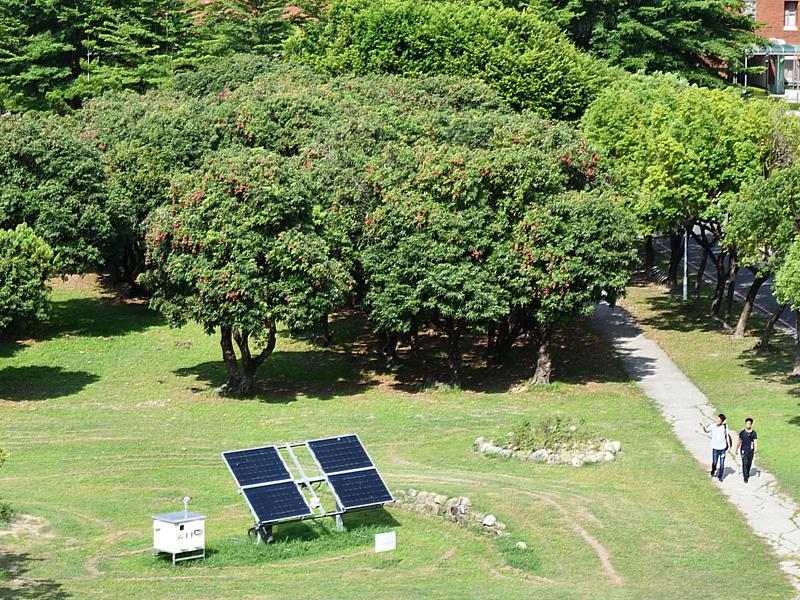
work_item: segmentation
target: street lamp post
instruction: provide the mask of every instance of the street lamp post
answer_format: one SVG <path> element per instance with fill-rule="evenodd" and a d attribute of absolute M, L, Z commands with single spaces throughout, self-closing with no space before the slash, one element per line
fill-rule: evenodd
<path fill-rule="evenodd" d="M 688 301 L 688 254 L 689 232 L 688 227 L 685 227 L 684 252 L 684 257 L 683 292 L 683 301 Z"/>

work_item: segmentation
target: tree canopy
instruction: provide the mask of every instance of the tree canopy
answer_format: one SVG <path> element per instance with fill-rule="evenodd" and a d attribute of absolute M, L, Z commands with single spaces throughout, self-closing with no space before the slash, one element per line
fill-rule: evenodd
<path fill-rule="evenodd" d="M 478 4 L 459 2 L 429 2 L 418 0 L 335 0 L 319 13 L 319 19 L 307 22 L 287 43 L 287 55 L 303 61 L 326 73 L 335 75 L 381 73 L 414 76 L 425 74 L 443 74 L 480 79 L 496 90 L 512 107 L 532 109 L 547 117 L 573 119 L 580 115 L 593 97 L 613 76 L 605 64 L 578 51 L 555 26 L 544 21 L 534 14 L 492 4 Z"/>
<path fill-rule="evenodd" d="M 672 0 L 652 0 L 648 2 L 620 2 L 616 0 L 531 0 L 527 6 L 555 23 L 566 32 L 576 46 L 631 72 L 672 72 L 695 83 L 722 85 L 721 72 L 738 70 L 743 64 L 745 50 L 764 41 L 757 36 L 757 22 L 744 12 L 744 0 L 703 0 L 687 2 L 676 2 Z"/>
<path fill-rule="evenodd" d="M 0 5 L 0 110 L 29 110 L 66 112 L 80 106 L 84 100 L 110 90 L 143 90 L 169 82 L 173 75 L 239 52 L 274 55 L 288 32 L 289 23 L 280 16 L 284 3 L 273 0 L 217 0 L 213 2 L 174 0 L 146 0 L 122 3 L 118 0 L 94 0 L 90 2 L 77 2 L 70 0 L 1 0 Z"/>

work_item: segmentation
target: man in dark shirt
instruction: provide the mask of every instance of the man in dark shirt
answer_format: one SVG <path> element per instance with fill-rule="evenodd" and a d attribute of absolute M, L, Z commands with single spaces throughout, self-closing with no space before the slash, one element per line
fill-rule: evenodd
<path fill-rule="evenodd" d="M 754 455 L 758 447 L 757 435 L 756 431 L 752 428 L 753 422 L 752 417 L 745 420 L 745 428 L 739 433 L 739 437 L 737 441 L 737 452 L 741 452 L 742 465 L 744 482 L 748 483 Z"/>

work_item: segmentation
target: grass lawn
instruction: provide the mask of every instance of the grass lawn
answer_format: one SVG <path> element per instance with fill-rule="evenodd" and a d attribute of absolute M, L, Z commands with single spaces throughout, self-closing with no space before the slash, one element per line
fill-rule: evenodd
<path fill-rule="evenodd" d="M 761 354 L 754 350 L 765 321 L 757 316 L 751 320 L 752 336 L 739 340 L 721 328 L 719 323 L 706 317 L 711 299 L 706 295 L 685 304 L 658 286 L 638 285 L 631 287 L 623 304 L 633 312 L 647 331 L 705 394 L 716 408 L 727 415 L 729 426 L 736 432 L 742 429 L 744 418 L 752 417 L 759 436 L 759 451 L 755 461 L 775 473 L 782 488 L 796 499 L 800 499 L 800 381 L 786 376 L 791 372 L 794 358 L 793 340 L 787 335 L 775 335 L 771 351 Z"/>
<path fill-rule="evenodd" d="M 578 326 L 555 356 L 557 384 L 533 392 L 509 393 L 509 387 L 526 373 L 471 367 L 464 391 L 418 389 L 409 366 L 395 374 L 379 373 L 363 352 L 362 325 L 353 319 L 333 324 L 338 345 L 327 351 L 283 338 L 261 373 L 262 392 L 249 399 L 220 398 L 212 390 L 222 382 L 223 369 L 217 340 L 194 325 L 173 331 L 144 306 L 114 302 L 93 286 L 73 281 L 55 288 L 53 318 L 29 340 L 0 344 L 0 442 L 11 454 L 0 474 L 0 493 L 23 517 L 0 533 L 0 598 L 447 598 L 707 598 L 736 590 L 736 598 L 790 599 L 791 589 L 765 544 L 750 536 L 743 521 L 674 438 L 648 399 L 622 376 L 607 347 Z M 280 527 L 278 544 L 263 548 L 245 543 L 251 517 L 219 455 L 219 451 L 349 432 L 359 433 L 392 489 L 414 488 L 469 497 L 480 511 L 494 513 L 514 535 L 500 542 L 449 523 L 392 508 L 349 516 L 345 535 L 307 524 Z M 485 458 L 469 450 L 473 440 L 558 411 L 586 420 L 589 427 L 622 442 L 623 455 L 613 463 L 575 469 Z M 208 560 L 177 566 L 151 557 L 151 514 L 178 510 L 183 496 L 192 496 L 191 509 L 207 515 Z M 375 531 L 397 530 L 398 551 L 377 556 L 370 551 Z M 755 414 L 764 437 L 765 458 L 778 461 L 764 410 Z M 529 544 L 526 552 L 513 548 L 518 539 Z M 784 383 L 768 383 L 788 395 Z"/>

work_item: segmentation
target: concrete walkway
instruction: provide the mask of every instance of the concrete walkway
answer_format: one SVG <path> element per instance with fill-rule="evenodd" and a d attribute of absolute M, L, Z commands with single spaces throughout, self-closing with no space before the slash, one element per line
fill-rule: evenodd
<path fill-rule="evenodd" d="M 710 468 L 710 438 L 700 430 L 699 421 L 710 423 L 717 412 L 704 394 L 693 384 L 656 343 L 646 337 L 628 312 L 618 307 L 611 311 L 607 304 L 600 304 L 590 318 L 593 328 L 613 344 L 629 375 L 657 405 L 664 418 L 670 423 L 676 436 L 707 472 Z M 778 492 L 774 476 L 759 467 L 755 468 L 747 485 L 743 481 L 738 460 L 733 462 L 729 453 L 726 463 L 726 476 L 722 483 L 709 476 L 709 484 L 716 484 L 725 495 L 742 513 L 753 531 L 768 542 L 779 558 L 781 567 L 791 580 L 800 600 L 800 506 L 791 498 Z"/>

